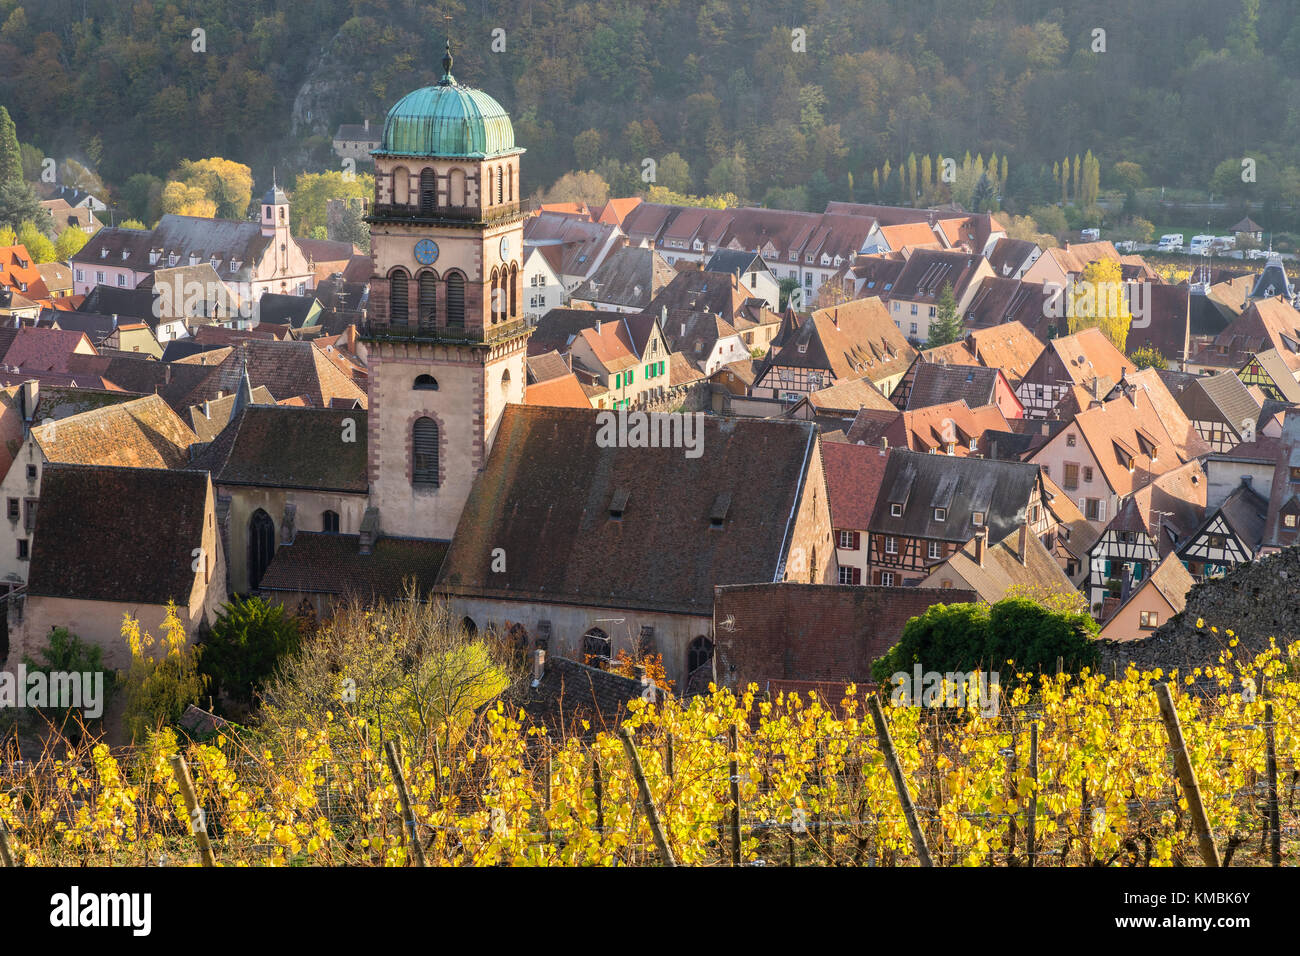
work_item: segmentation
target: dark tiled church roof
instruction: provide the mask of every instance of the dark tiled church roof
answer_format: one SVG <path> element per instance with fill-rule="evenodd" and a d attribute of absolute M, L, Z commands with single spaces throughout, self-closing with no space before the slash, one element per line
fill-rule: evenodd
<path fill-rule="evenodd" d="M 248 485 L 365 494 L 368 489 L 366 454 L 367 413 L 363 410 L 322 409 L 271 405 L 253 405 L 244 409 L 237 420 L 221 431 L 213 441 L 194 457 L 193 467 L 210 471 L 218 484 Z"/>
<path fill-rule="evenodd" d="M 427 594 L 433 587 L 448 546 L 447 542 L 381 536 L 374 544 L 370 555 L 360 553 L 360 536 L 299 531 L 292 544 L 279 546 L 259 585 L 260 590 L 318 593 L 355 597 L 362 600 L 378 598 L 392 600 L 404 596 L 408 579 L 413 579 L 418 594 Z"/>

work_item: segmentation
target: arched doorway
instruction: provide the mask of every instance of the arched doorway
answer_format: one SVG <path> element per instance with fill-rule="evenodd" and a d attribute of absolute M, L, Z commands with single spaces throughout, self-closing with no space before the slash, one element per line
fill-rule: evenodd
<path fill-rule="evenodd" d="M 709 683 L 714 680 L 713 667 L 714 646 L 712 640 L 702 635 L 692 640 L 688 648 L 685 694 L 706 693 Z"/>
<path fill-rule="evenodd" d="M 602 629 L 594 627 L 584 634 L 582 647 L 583 663 L 589 666 L 604 668 L 610 661 L 612 646 L 609 636 Z"/>
<path fill-rule="evenodd" d="M 476 637 L 478 629 L 475 621 L 470 616 L 465 616 L 462 621 L 462 626 L 467 636 L 471 638 Z"/>
<path fill-rule="evenodd" d="M 249 519 L 247 552 L 248 586 L 250 591 L 257 588 L 274 555 L 275 549 L 275 529 L 273 520 L 265 511 L 258 508 Z"/>

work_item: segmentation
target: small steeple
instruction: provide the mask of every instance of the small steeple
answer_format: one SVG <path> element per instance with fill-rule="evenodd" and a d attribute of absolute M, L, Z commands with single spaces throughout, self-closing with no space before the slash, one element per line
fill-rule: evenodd
<path fill-rule="evenodd" d="M 246 351 L 241 357 L 241 376 L 232 405 L 229 421 L 233 422 L 237 420 L 243 410 L 253 404 L 253 400 L 251 382 L 247 370 Z"/>
<path fill-rule="evenodd" d="M 442 60 L 443 71 L 443 75 L 440 81 L 440 85 L 455 85 L 455 79 L 451 72 L 453 63 L 449 36 L 446 42 L 445 54 Z"/>

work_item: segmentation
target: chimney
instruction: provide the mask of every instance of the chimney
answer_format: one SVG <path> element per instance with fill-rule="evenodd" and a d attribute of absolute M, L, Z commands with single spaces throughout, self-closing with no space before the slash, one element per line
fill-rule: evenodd
<path fill-rule="evenodd" d="M 633 678 L 639 683 L 644 685 L 646 682 L 646 667 L 642 664 L 635 664 L 633 667 Z"/>
<path fill-rule="evenodd" d="M 166 363 L 164 375 L 164 385 L 170 385 L 171 379 L 171 375 L 172 371 L 170 363 Z"/>
<path fill-rule="evenodd" d="M 977 533 L 975 539 L 975 556 L 977 564 L 983 568 L 985 555 L 987 538 L 987 530 L 982 528 Z"/>
<path fill-rule="evenodd" d="M 1242 485 L 1249 489 L 1253 489 L 1253 476 L 1249 475 L 1240 475 Z"/>
<path fill-rule="evenodd" d="M 1132 570 L 1130 565 L 1125 564 L 1122 571 L 1120 600 L 1123 602 L 1129 598 L 1132 588 Z"/>
<path fill-rule="evenodd" d="M 363 122 L 363 127 L 368 133 L 369 127 L 369 121 L 367 117 Z"/>
<path fill-rule="evenodd" d="M 533 669 L 532 686 L 537 687 L 545 673 L 545 662 L 546 654 L 545 650 L 539 648 L 534 650 L 533 659 Z"/>
<path fill-rule="evenodd" d="M 1022 565 L 1027 564 L 1027 544 L 1029 533 L 1029 527 L 1027 522 L 1020 526 L 1017 550 L 1017 557 Z"/>

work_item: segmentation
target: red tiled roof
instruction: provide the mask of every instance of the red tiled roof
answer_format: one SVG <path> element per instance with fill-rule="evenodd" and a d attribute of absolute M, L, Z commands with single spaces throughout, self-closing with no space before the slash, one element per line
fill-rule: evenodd
<path fill-rule="evenodd" d="M 885 448 L 835 442 L 823 442 L 821 446 L 832 524 L 835 529 L 864 531 L 868 528 L 889 454 Z"/>

